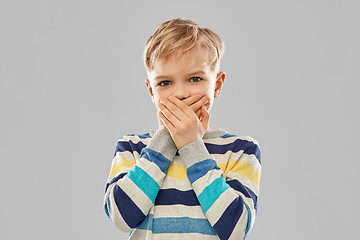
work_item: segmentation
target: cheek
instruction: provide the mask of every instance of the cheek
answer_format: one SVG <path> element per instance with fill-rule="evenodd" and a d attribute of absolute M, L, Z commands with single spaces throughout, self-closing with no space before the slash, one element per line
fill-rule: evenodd
<path fill-rule="evenodd" d="M 160 99 L 164 98 L 168 98 L 168 96 L 163 94 L 158 94 L 154 95 L 154 100 L 156 108 L 157 110 L 159 107 L 160 103 Z"/>

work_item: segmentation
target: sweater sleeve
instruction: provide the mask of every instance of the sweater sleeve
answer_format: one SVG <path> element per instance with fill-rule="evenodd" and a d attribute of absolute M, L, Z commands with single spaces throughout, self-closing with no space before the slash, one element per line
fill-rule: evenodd
<path fill-rule="evenodd" d="M 136 148 L 141 148 L 142 142 L 134 143 L 124 137 L 118 141 L 110 172 L 106 186 L 104 200 L 104 207 L 107 215 L 115 226 L 121 230 L 127 232 L 136 227 L 144 220 L 150 209 L 154 204 L 155 200 L 171 162 L 175 156 L 177 149 L 170 135 L 163 130 L 157 130 L 147 146 L 142 148 L 140 155 L 136 152 Z"/>
<path fill-rule="evenodd" d="M 214 151 L 227 159 L 222 164 L 218 164 L 211 156 L 202 139 L 191 143 L 180 149 L 179 153 L 187 169 L 187 174 L 195 193 L 206 216 L 210 223 L 221 240 L 228 239 L 245 239 L 253 226 L 257 209 L 257 199 L 259 187 L 261 169 L 260 158 L 260 149 L 256 141 L 246 141 L 238 139 L 232 143 L 228 149 L 223 149 L 221 145 L 215 145 Z"/>

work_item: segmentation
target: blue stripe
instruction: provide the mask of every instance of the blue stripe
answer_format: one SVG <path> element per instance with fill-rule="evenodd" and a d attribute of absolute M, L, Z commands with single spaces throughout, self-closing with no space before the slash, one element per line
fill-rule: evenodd
<path fill-rule="evenodd" d="M 133 134 L 128 134 L 125 136 L 136 136 L 143 139 L 150 138 L 151 138 L 149 131 L 148 133 L 142 134 L 143 135 Z"/>
<path fill-rule="evenodd" d="M 189 179 L 191 183 L 193 183 L 198 179 L 205 175 L 208 171 L 215 169 L 220 169 L 217 165 L 216 161 L 215 161 L 212 159 L 209 159 L 202 161 L 194 164 L 190 167 L 187 170 L 188 179 Z"/>
<path fill-rule="evenodd" d="M 228 151 L 230 150 L 235 153 L 246 149 L 247 145 L 253 142 L 246 141 L 248 140 L 236 139 L 234 142 L 226 144 L 219 144 L 205 143 L 205 144 L 208 149 L 210 154 L 224 154 Z"/>
<path fill-rule="evenodd" d="M 164 174 L 167 174 L 169 166 L 171 162 L 170 160 L 165 157 L 160 153 L 149 148 L 145 148 L 141 151 L 140 158 L 144 158 L 151 162 L 154 162 L 161 170 Z"/>
<path fill-rule="evenodd" d="M 236 137 L 240 137 L 238 135 L 230 134 L 231 133 L 227 133 L 219 137 L 224 138 Z"/>
<path fill-rule="evenodd" d="M 111 221 L 112 221 L 110 214 L 110 193 L 107 198 L 105 206 L 104 206 L 106 214 Z"/>
<path fill-rule="evenodd" d="M 109 186 L 115 182 L 116 182 L 120 179 L 124 177 L 122 176 L 124 176 L 128 173 L 124 173 L 120 174 L 112 179 L 109 183 L 106 184 L 105 192 L 105 194 Z"/>
<path fill-rule="evenodd" d="M 156 234 L 165 233 L 198 233 L 206 235 L 217 235 L 207 219 L 191 218 L 187 217 L 171 218 L 153 218 L 152 214 L 149 214 L 146 218 L 138 228 L 139 229 L 145 229 L 152 230 L 152 233 Z"/>
<path fill-rule="evenodd" d="M 208 150 L 210 154 L 223 154 L 230 150 L 235 153 L 243 150 L 247 154 L 254 154 L 260 162 L 260 150 L 258 145 L 250 141 L 241 139 L 237 139 L 233 142 L 228 144 L 220 145 L 222 144 L 217 144 L 205 143 L 205 145 Z M 146 148 L 147 145 L 140 141 L 136 145 L 130 140 L 127 141 L 118 141 L 114 156 L 115 156 L 118 151 L 122 152 L 127 151 L 132 152 L 137 151 L 140 155 L 142 149 Z M 222 136 L 222 138 L 235 137 L 239 137 L 236 135 L 226 134 Z M 147 133 L 142 135 L 135 135 L 141 138 L 147 138 Z"/>
<path fill-rule="evenodd" d="M 251 215 L 251 211 L 248 205 L 244 203 L 247 209 L 248 213 L 248 217 L 247 226 L 245 230 L 245 233 L 244 240 L 247 238 L 248 234 L 251 229 L 251 219 L 252 219 Z"/>
<path fill-rule="evenodd" d="M 242 198 L 238 197 L 228 206 L 220 218 L 213 227 L 215 230 L 220 239 L 228 239 L 230 236 L 233 230 L 240 218 L 243 212 L 243 208 L 244 206 Z"/>
<path fill-rule="evenodd" d="M 204 212 L 205 214 L 208 210 L 223 192 L 227 190 L 227 189 L 231 187 L 226 183 L 224 177 L 220 177 L 216 179 L 209 185 L 200 193 L 198 198 Z"/>
<path fill-rule="evenodd" d="M 231 144 L 232 143 L 228 144 L 222 145 L 208 143 L 204 143 L 206 147 L 208 150 L 209 154 L 224 154 L 230 150 Z"/>
<path fill-rule="evenodd" d="M 225 154 L 226 152 L 231 151 L 234 153 L 236 153 L 240 151 L 244 151 L 244 153 L 249 154 L 247 155 L 253 154 L 256 156 L 260 163 L 261 163 L 260 158 L 260 150 L 258 145 L 250 141 L 240 139 L 236 139 L 234 142 L 227 144 L 221 145 L 217 144 L 205 143 L 206 148 L 207 148 L 209 153 L 212 154 Z"/>
<path fill-rule="evenodd" d="M 117 152 L 123 152 L 128 151 L 132 153 L 136 151 L 139 153 L 140 153 L 142 149 L 146 147 L 146 145 L 140 141 L 139 142 L 135 144 L 130 140 L 126 141 L 118 141 L 117 144 L 113 158 L 114 157 L 115 157 Z"/>
<path fill-rule="evenodd" d="M 249 197 L 247 198 L 252 198 L 254 205 L 255 210 L 257 211 L 257 197 L 255 193 L 253 191 L 242 184 L 241 183 L 241 182 L 235 179 L 234 180 L 228 181 L 227 182 L 230 186 L 232 188 L 244 194 L 244 196 Z"/>
<path fill-rule="evenodd" d="M 134 165 L 134 167 L 130 170 L 129 171 L 127 175 L 148 197 L 154 203 L 157 194 L 160 188 L 159 184 L 147 173 L 142 169 L 136 165 Z"/>
<path fill-rule="evenodd" d="M 180 204 L 188 206 L 199 206 L 200 204 L 194 191 L 192 190 L 185 191 L 181 191 L 176 189 L 160 189 L 155 201 L 155 205 L 171 205 Z"/>
<path fill-rule="evenodd" d="M 127 173 L 126 171 L 126 173 L 122 173 L 115 177 L 110 181 L 110 185 L 115 182 L 116 182 L 124 177 Z"/>
<path fill-rule="evenodd" d="M 259 146 L 253 143 L 249 144 L 249 145 L 244 152 L 247 154 L 251 154 L 255 155 L 259 162 L 260 164 L 261 162 L 261 155 Z"/>
<path fill-rule="evenodd" d="M 145 218 L 145 216 L 142 212 L 126 193 L 117 185 L 115 185 L 114 188 L 113 192 L 116 205 L 121 215 L 130 228 L 134 228 L 138 226 L 141 221 Z"/>
<path fill-rule="evenodd" d="M 138 229 L 143 229 L 152 231 L 153 227 L 153 214 L 148 214 L 143 221 L 137 228 Z"/>

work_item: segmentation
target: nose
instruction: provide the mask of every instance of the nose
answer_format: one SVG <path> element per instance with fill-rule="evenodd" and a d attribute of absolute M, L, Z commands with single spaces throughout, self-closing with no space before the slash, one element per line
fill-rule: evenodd
<path fill-rule="evenodd" d="M 183 100 L 191 96 L 191 93 L 189 89 L 183 86 L 178 88 L 177 88 L 174 93 L 173 95 L 178 98 L 178 99 Z"/>

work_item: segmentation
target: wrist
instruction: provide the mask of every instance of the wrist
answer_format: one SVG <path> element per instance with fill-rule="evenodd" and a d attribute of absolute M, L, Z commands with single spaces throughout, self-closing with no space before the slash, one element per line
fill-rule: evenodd
<path fill-rule="evenodd" d="M 194 142 L 192 142 L 186 145 L 180 149 L 178 151 L 183 161 L 186 168 L 188 168 L 194 164 L 210 158 L 210 155 L 202 139 Z"/>
<path fill-rule="evenodd" d="M 189 139 L 189 138 L 184 141 L 185 142 L 178 141 L 174 141 L 176 145 L 179 150 L 190 144 L 191 144 L 200 140 L 202 140 L 202 138 L 198 137 L 197 138 L 191 139 Z"/>

